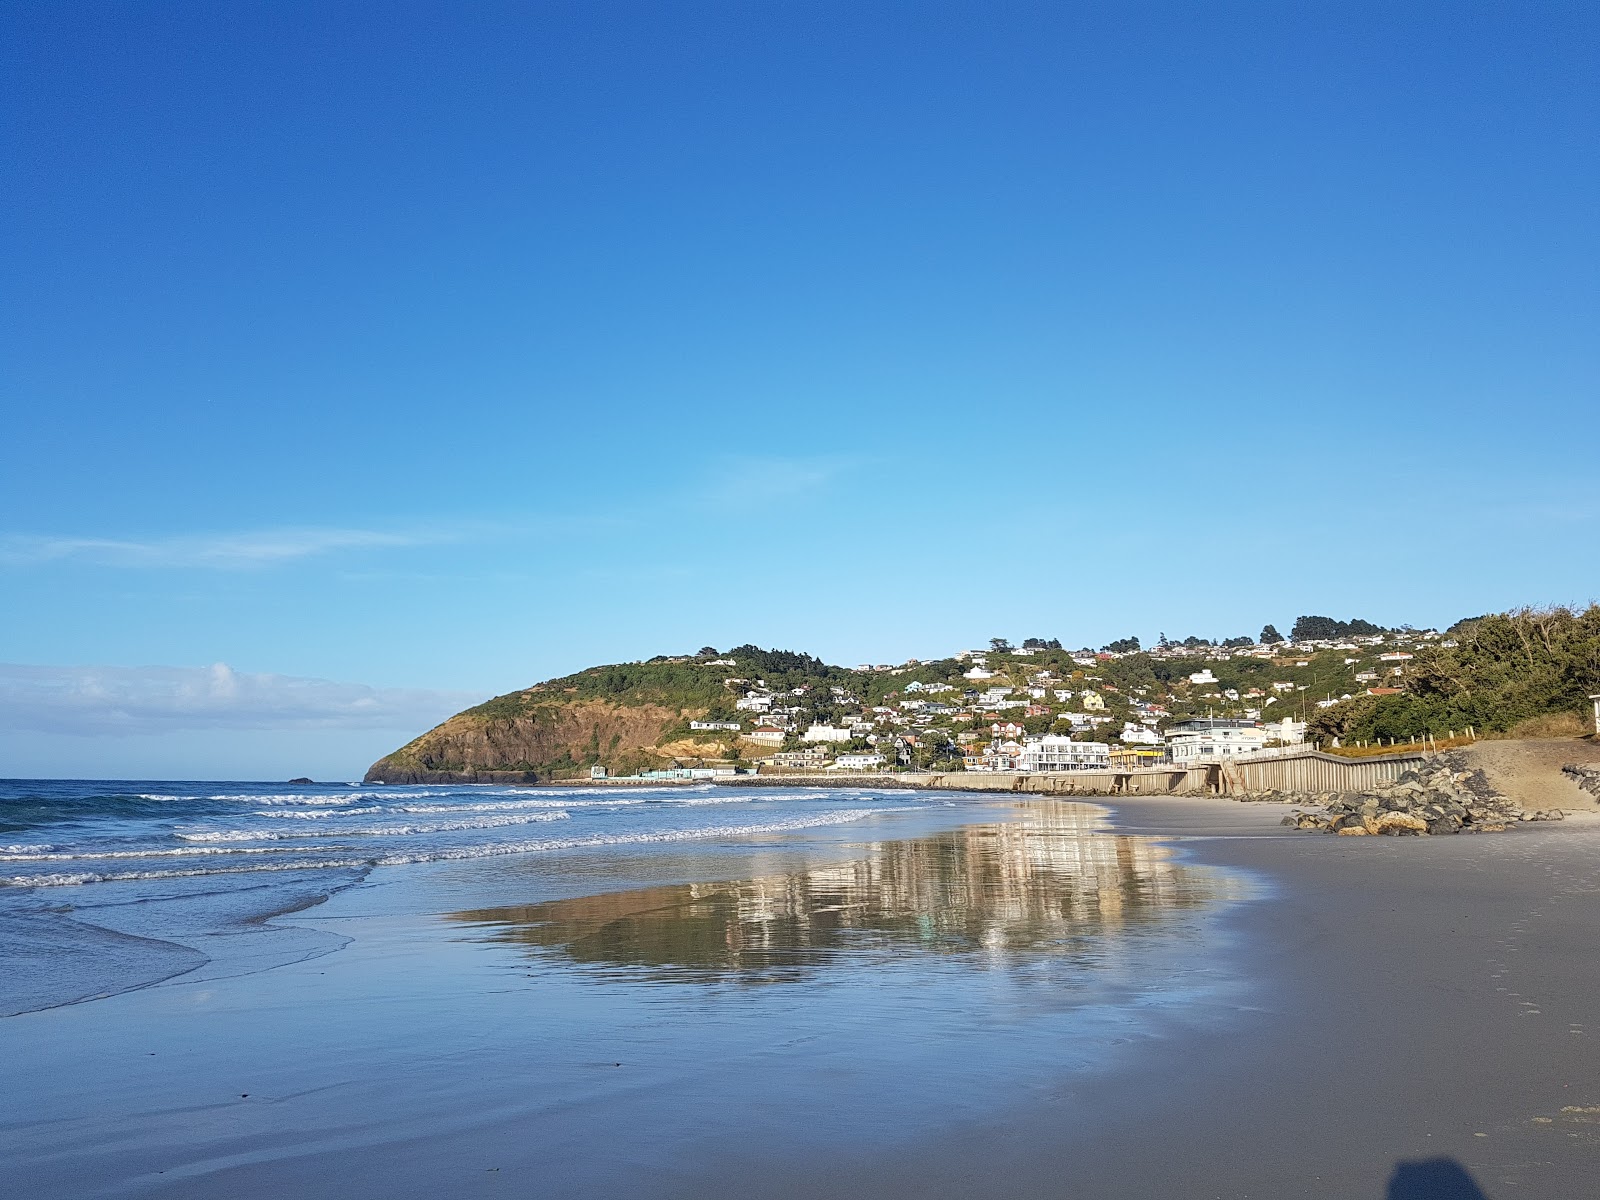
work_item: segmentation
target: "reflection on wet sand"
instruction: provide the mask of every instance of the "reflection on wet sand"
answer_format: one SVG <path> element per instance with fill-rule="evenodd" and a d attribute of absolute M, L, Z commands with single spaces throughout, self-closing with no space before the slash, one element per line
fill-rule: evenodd
<path fill-rule="evenodd" d="M 1159 841 L 1101 833 L 1103 809 L 1080 803 L 1040 800 L 1017 805 L 1017 819 L 871 845 L 859 860 L 739 881 L 662 886 L 536 904 L 459 912 L 453 918 L 477 926 L 486 940 L 521 944 L 584 964 L 642 969 L 653 978 L 772 981 L 805 977 L 846 955 L 878 954 L 908 948 L 946 955 L 1105 954 L 1120 937 L 1188 910 L 1242 896 L 1244 885 L 1235 875 L 1177 862 Z"/>

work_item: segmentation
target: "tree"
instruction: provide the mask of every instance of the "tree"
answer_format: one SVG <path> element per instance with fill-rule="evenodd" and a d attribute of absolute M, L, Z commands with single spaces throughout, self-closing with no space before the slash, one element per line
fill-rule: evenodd
<path fill-rule="evenodd" d="M 1355 636 L 1368 636 L 1380 634 L 1386 631 L 1380 626 L 1362 619 L 1340 621 L 1325 616 L 1303 615 L 1297 619 L 1290 635 L 1296 641 L 1319 640 L 1335 640 Z"/>
<path fill-rule="evenodd" d="M 1239 636 L 1225 639 L 1222 643 L 1223 648 L 1244 648 L 1253 644 L 1251 640 L 1246 636 Z"/>
<path fill-rule="evenodd" d="M 1063 647 L 1058 639 L 1045 639 L 1033 637 L 1024 640 L 1023 649 L 1042 650 L 1059 650 Z"/>
<path fill-rule="evenodd" d="M 990 647 L 992 652 L 997 653 L 1009 653 L 1014 649 L 1007 639 L 1000 637 L 995 637 L 990 639 Z"/>
<path fill-rule="evenodd" d="M 1268 624 L 1263 627 L 1260 636 L 1260 642 L 1264 645 L 1269 645 L 1280 644 L 1285 640 L 1272 624 Z"/>
<path fill-rule="evenodd" d="M 1140 648 L 1140 642 L 1137 636 L 1131 636 L 1108 643 L 1103 649 L 1107 652 L 1121 654 L 1136 653 Z"/>
<path fill-rule="evenodd" d="M 704 646 L 698 652 L 697 657 L 709 659 L 714 659 L 719 657 L 719 652 L 713 646 Z"/>

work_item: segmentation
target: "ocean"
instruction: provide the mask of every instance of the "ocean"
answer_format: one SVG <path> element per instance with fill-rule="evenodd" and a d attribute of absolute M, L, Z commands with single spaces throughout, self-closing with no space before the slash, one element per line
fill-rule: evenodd
<path fill-rule="evenodd" d="M 723 842 L 849 824 L 883 813 L 912 811 L 938 803 L 896 792 L 787 789 L 736 792 L 707 785 L 629 789 L 370 786 L 359 784 L 286 785 L 251 782 L 0 780 L 0 961 L 0 1015 L 104 996 L 199 971 L 259 969 L 338 949 L 340 940 L 266 923 L 269 918 L 311 907 L 381 868 L 505 858 L 545 860 L 565 852 L 692 842 Z"/>
<path fill-rule="evenodd" d="M 1116 833 L 1101 806 L 1050 799 L 848 788 L 686 786 L 632 789 L 14 781 L 0 790 L 0 1054 L 17 1081 L 11 1105 L 0 1101 L 0 1132 L 27 1149 L 0 1172 L 29 1195 L 219 1194 L 239 1172 L 274 1194 L 324 1194 L 299 1174 L 322 1151 L 381 1175 L 397 1129 L 417 1138 L 415 1155 L 385 1194 L 453 1194 L 454 1185 L 412 1174 L 475 1158 L 476 1151 L 425 1149 L 437 1137 L 497 1138 L 514 1126 L 516 1142 L 556 1171 L 550 1194 L 621 1195 L 738 1147 L 867 1147 L 906 1137 L 1107 1069 L 1136 1045 L 1154 1053 L 1175 1023 L 1230 1021 L 1246 991 L 1217 918 L 1258 893 L 1249 875 L 1199 864 L 1164 839 Z M 626 1156 L 609 1154 L 609 1129 L 629 1130 Z"/>

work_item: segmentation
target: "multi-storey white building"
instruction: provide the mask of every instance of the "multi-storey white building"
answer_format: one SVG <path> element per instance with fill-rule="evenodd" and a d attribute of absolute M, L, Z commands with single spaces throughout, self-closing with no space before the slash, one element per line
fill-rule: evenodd
<path fill-rule="evenodd" d="M 862 753 L 840 754 L 836 759 L 833 765 L 833 769 L 844 770 L 865 770 L 883 766 L 887 760 L 882 753 Z"/>
<path fill-rule="evenodd" d="M 1264 746 L 1269 734 L 1252 721 L 1218 718 L 1196 718 L 1177 722 L 1168 730 L 1166 738 L 1170 756 L 1174 765 L 1186 765 L 1201 761 L 1213 761 L 1260 749 Z"/>
<path fill-rule="evenodd" d="M 1053 772 L 1100 769 L 1109 767 L 1110 746 L 1106 743 L 1077 741 L 1067 736 L 1050 734 L 1025 741 L 1018 757 L 1018 769 L 1030 772 Z"/>

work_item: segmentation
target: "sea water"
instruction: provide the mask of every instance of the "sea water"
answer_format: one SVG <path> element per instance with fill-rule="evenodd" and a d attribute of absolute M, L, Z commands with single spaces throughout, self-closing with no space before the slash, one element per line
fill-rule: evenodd
<path fill-rule="evenodd" d="M 568 787 L 564 788 L 430 787 L 192 782 L 0 781 L 0 963 L 0 1015 L 102 996 L 200 970 L 234 973 L 337 949 L 339 939 L 265 923 L 269 917 L 310 907 L 380 867 L 523 856 L 543 858 L 588 848 L 720 840 L 846 824 L 888 811 L 916 809 L 934 803 L 903 792 L 767 789 Z"/>
<path fill-rule="evenodd" d="M 0 1103 L 0 1191 L 31 1196 L 329 1194 L 453 1195 L 489 1171 L 538 1181 L 544 1195 L 693 1194 L 702 1173 L 876 1145 L 982 1119 L 1020 1101 L 1048 1102 L 1132 1052 L 1159 1053 L 1172 1020 L 1211 1023 L 1236 1010 L 1243 986 L 1217 918 L 1257 892 L 1250 877 L 1203 864 L 1162 839 L 1118 834 L 1100 806 L 1049 799 L 867 789 L 684 787 L 655 789 L 12 783 L 1 802 L 0 990 L 13 1017 L 0 1021 L 0 1052 L 13 1084 Z"/>

